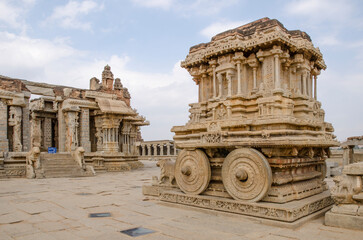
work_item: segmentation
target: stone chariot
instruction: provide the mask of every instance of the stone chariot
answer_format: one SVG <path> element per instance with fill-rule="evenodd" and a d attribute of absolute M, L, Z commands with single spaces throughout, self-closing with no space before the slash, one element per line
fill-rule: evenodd
<path fill-rule="evenodd" d="M 309 36 L 304 31 L 287 31 L 279 21 L 264 18 L 232 30 L 224 32 L 213 37 L 211 42 L 191 47 L 189 54 L 181 64 L 191 75 L 199 88 L 199 102 L 190 104 L 190 120 L 186 125 L 173 127 L 175 144 L 182 150 L 178 156 L 175 165 L 175 176 L 178 187 L 186 194 L 197 195 L 201 194 L 235 199 L 239 201 L 252 202 L 260 201 L 282 203 L 304 198 L 320 193 L 327 189 L 323 180 L 326 172 L 325 159 L 330 153 L 329 146 L 337 146 L 331 124 L 324 121 L 324 112 L 321 108 L 321 104 L 317 99 L 317 77 L 326 66 L 319 49 L 314 47 Z"/>
<path fill-rule="evenodd" d="M 279 21 L 264 18 L 214 36 L 209 43 L 204 43 L 191 47 L 189 53 L 180 66 L 188 70 L 199 89 L 199 102 L 190 104 L 190 121 L 182 126 L 175 126 L 170 130 L 175 133 L 174 140 L 177 148 L 181 150 L 178 155 L 173 169 L 160 164 L 162 174 L 159 182 L 155 181 L 152 186 L 144 186 L 143 190 L 144 194 L 158 196 L 161 201 L 252 216 L 272 220 L 289 225 L 296 225 L 328 210 L 334 204 L 324 180 L 326 169 L 325 158 L 330 155 L 329 147 L 339 145 L 333 134 L 334 129 L 331 124 L 324 121 L 325 113 L 317 99 L 317 77 L 322 69 L 326 69 L 322 54 L 313 44 L 306 33 L 298 30 L 288 31 Z"/>

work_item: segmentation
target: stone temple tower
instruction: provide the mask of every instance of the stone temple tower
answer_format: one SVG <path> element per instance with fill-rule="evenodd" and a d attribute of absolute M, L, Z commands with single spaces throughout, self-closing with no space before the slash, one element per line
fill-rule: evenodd
<path fill-rule="evenodd" d="M 106 65 L 102 73 L 102 86 L 106 89 L 112 90 L 113 88 L 114 77 L 112 71 L 111 73 L 111 69 L 109 65 Z"/>

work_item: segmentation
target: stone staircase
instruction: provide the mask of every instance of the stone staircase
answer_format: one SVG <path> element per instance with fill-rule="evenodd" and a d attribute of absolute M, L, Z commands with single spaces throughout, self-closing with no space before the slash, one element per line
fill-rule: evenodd
<path fill-rule="evenodd" d="M 55 154 L 41 153 L 40 157 L 41 165 L 41 169 L 35 171 L 38 171 L 37 178 L 42 175 L 46 178 L 69 177 L 93 176 L 92 173 L 81 168 L 75 161 L 70 153 L 57 153 Z"/>

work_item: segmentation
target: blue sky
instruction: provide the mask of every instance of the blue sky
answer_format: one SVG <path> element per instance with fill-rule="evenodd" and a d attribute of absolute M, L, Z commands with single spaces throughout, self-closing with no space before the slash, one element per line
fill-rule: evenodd
<path fill-rule="evenodd" d="M 88 88 L 90 78 L 95 77 L 100 78 L 104 65 L 109 64 L 115 76 L 120 77 L 123 85 L 130 90 L 132 105 L 151 122 L 150 126 L 141 128 L 144 140 L 171 139 L 173 135 L 170 131 L 172 126 L 185 124 L 188 119 L 188 104 L 197 101 L 197 88 L 187 72 L 178 66 L 188 53 L 190 47 L 203 42 L 208 42 L 213 35 L 263 17 L 276 18 L 289 30 L 299 29 L 308 33 L 311 37 L 315 46 L 320 48 L 328 68 L 318 78 L 318 98 L 326 112 L 326 120 L 332 123 L 339 141 L 354 135 L 363 135 L 363 2 L 359 0 L 281 0 L 270 1 L 222 0 L 72 0 L 0 0 L 0 74 L 28 80 Z"/>

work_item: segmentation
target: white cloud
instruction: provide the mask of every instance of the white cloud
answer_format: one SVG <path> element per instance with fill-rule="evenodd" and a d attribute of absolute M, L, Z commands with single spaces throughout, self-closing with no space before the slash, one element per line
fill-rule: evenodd
<path fill-rule="evenodd" d="M 288 3 L 286 6 L 285 10 L 291 15 L 306 17 L 313 20 L 320 20 L 341 21 L 347 18 L 349 18 L 352 11 L 352 4 L 348 3 L 351 1 L 343 0 L 296 0 Z"/>
<path fill-rule="evenodd" d="M 131 1 L 137 5 L 144 7 L 155 8 L 161 8 L 166 10 L 170 8 L 172 5 L 174 1 L 175 0 L 133 0 Z"/>
<path fill-rule="evenodd" d="M 80 51 L 70 46 L 67 39 L 56 39 L 52 40 L 40 39 L 35 39 L 0 31 L 0 74 L 11 77 L 25 79 L 31 81 L 43 82 L 87 89 L 89 88 L 89 80 L 93 77 L 101 78 L 101 74 L 105 65 L 109 64 L 115 77 L 120 77 L 123 85 L 129 89 L 132 98 L 131 103 L 132 107 L 137 109 L 140 114 L 145 116 L 151 122 L 151 126 L 142 128 L 143 137 L 147 140 L 158 139 L 171 139 L 173 135 L 170 131 L 171 127 L 175 125 L 184 125 L 188 120 L 188 104 L 197 100 L 197 88 L 186 70 L 182 69 L 178 61 L 169 72 L 160 73 L 137 72 L 128 69 L 128 63 L 133 60 L 126 56 L 113 55 L 105 59 L 99 59 L 95 58 L 89 53 Z"/>
<path fill-rule="evenodd" d="M 341 45 L 342 43 L 336 36 L 332 35 L 323 35 L 319 37 L 318 37 L 317 41 L 317 45 L 320 46 L 324 45 L 325 46 L 334 46 Z"/>
<path fill-rule="evenodd" d="M 66 5 L 60 6 L 55 7 L 52 14 L 45 22 L 45 25 L 49 21 L 55 22 L 59 24 L 62 28 L 72 29 L 91 30 L 91 23 L 86 21 L 81 20 L 82 16 L 86 16 L 91 12 L 98 11 L 103 9 L 103 5 L 98 4 L 94 1 L 89 0 L 85 0 L 81 2 L 70 0 Z"/>
<path fill-rule="evenodd" d="M 172 10 L 181 14 L 181 15 L 188 16 L 192 14 L 201 15 L 210 15 L 218 13 L 224 8 L 231 6 L 237 3 L 237 0 L 222 0 L 224 1 L 216 0 L 188 0 L 190 1 L 182 0 L 130 0 L 135 4 L 142 7 L 155 8 L 160 8 L 166 10 Z"/>
<path fill-rule="evenodd" d="M 249 22 L 250 21 L 223 21 L 221 22 L 217 22 L 213 23 L 200 31 L 200 34 L 208 38 L 210 38 L 214 36 L 219 33 L 235 28 L 243 25 Z"/>
<path fill-rule="evenodd" d="M 325 72 L 322 72 L 321 76 L 318 79 L 318 100 L 322 102 L 322 107 L 325 111 L 326 115 L 326 121 L 331 122 L 336 131 L 334 133 L 340 141 L 344 141 L 347 137 L 359 135 L 363 135 L 363 122 L 360 120 L 363 115 L 363 110 L 360 105 L 363 101 L 363 96 L 361 93 L 361 89 L 363 89 L 363 73 L 354 73 L 340 72 L 339 69 L 329 69 Z"/>
<path fill-rule="evenodd" d="M 25 17 L 26 13 L 32 6 L 35 2 L 35 0 L 24 0 L 18 1 L 0 0 L 0 24 L 1 22 L 5 23 L 5 26 L 8 27 L 18 29 L 22 29 L 20 30 L 25 31 L 27 26 L 25 21 Z"/>

